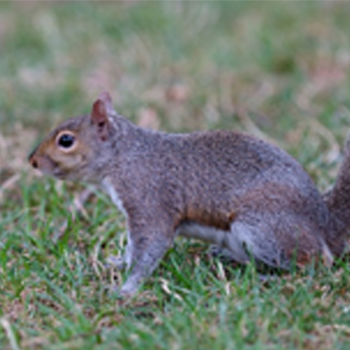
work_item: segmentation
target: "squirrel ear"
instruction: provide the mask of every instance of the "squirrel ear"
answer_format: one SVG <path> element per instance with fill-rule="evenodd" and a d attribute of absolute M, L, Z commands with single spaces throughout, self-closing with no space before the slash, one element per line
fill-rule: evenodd
<path fill-rule="evenodd" d="M 98 99 L 94 103 L 92 107 L 91 118 L 92 124 L 96 126 L 99 136 L 104 142 L 108 137 L 108 133 L 109 123 L 108 114 L 112 112 L 113 110 L 112 100 L 108 92 L 104 92 L 100 94 Z"/>
<path fill-rule="evenodd" d="M 111 113 L 113 110 L 112 98 L 111 97 L 109 93 L 105 91 L 105 92 L 100 93 L 98 100 L 102 101 L 106 109 L 107 113 Z"/>

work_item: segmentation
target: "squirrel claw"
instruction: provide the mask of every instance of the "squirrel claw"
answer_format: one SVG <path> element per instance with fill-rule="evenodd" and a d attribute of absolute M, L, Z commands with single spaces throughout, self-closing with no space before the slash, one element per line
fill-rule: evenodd
<path fill-rule="evenodd" d="M 107 257 L 106 262 L 106 267 L 117 268 L 118 270 L 122 270 L 125 268 L 126 264 L 123 258 L 124 257 L 111 255 Z"/>

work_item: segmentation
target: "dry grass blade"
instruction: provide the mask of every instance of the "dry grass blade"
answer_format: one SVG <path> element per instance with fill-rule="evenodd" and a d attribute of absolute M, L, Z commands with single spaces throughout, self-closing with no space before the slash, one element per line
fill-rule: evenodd
<path fill-rule="evenodd" d="M 17 342 L 16 337 L 11 326 L 10 322 L 5 318 L 1 318 L 0 320 L 0 324 L 1 324 L 5 331 L 11 347 L 12 349 L 13 350 L 20 350 L 20 349 Z"/>

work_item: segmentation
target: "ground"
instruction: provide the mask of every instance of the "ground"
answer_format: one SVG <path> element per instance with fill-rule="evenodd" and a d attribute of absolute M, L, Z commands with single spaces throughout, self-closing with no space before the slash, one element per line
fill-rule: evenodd
<path fill-rule="evenodd" d="M 223 128 L 245 131 L 279 145 L 299 160 L 321 190 L 325 191 L 334 181 L 341 158 L 342 145 L 350 128 L 350 88 L 349 79 L 350 57 L 350 5 L 345 2 L 248 2 L 122 1 L 117 3 L 99 2 L 0 2 L 0 348 L 5 349 L 300 349 L 348 349 L 350 342 L 350 295 L 349 262 L 341 262 L 331 270 L 311 268 L 262 282 L 252 264 L 244 268 L 224 264 L 208 255 L 206 244 L 179 239 L 135 299 L 123 302 L 111 295 L 109 287 L 124 280 L 126 276 L 106 266 L 106 258 L 121 251 L 125 245 L 125 221 L 106 196 L 99 191 L 86 202 L 83 214 L 77 215 L 74 199 L 89 186 L 63 183 L 37 175 L 27 164 L 27 154 L 50 129 L 68 117 L 88 112 L 94 100 L 102 90 L 111 91 L 117 111 L 134 122 L 146 127 L 175 132 Z"/>

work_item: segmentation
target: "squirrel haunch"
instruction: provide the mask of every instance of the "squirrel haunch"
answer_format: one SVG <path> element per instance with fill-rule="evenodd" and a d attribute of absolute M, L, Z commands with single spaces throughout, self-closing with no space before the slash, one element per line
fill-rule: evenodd
<path fill-rule="evenodd" d="M 297 161 L 276 146 L 242 133 L 230 131 L 217 131 L 176 134 L 150 131 L 135 125 L 113 111 L 112 100 L 108 93 L 102 93 L 94 104 L 90 115 L 79 116 L 68 120 L 53 130 L 29 156 L 29 162 L 44 173 L 65 180 L 83 181 L 100 185 L 110 196 L 127 217 L 128 231 L 128 242 L 122 266 L 131 269 L 129 277 L 120 290 L 120 295 L 130 295 L 136 292 L 141 282 L 151 274 L 177 235 L 201 239 L 215 244 L 227 255 L 238 262 L 245 263 L 252 259 L 277 268 L 288 269 L 293 266 L 303 266 L 317 260 L 330 266 L 334 258 L 342 255 L 346 251 L 347 229 L 350 224 L 350 214 L 348 172 L 349 159 L 345 160 L 334 189 L 323 199 L 308 175 Z"/>

